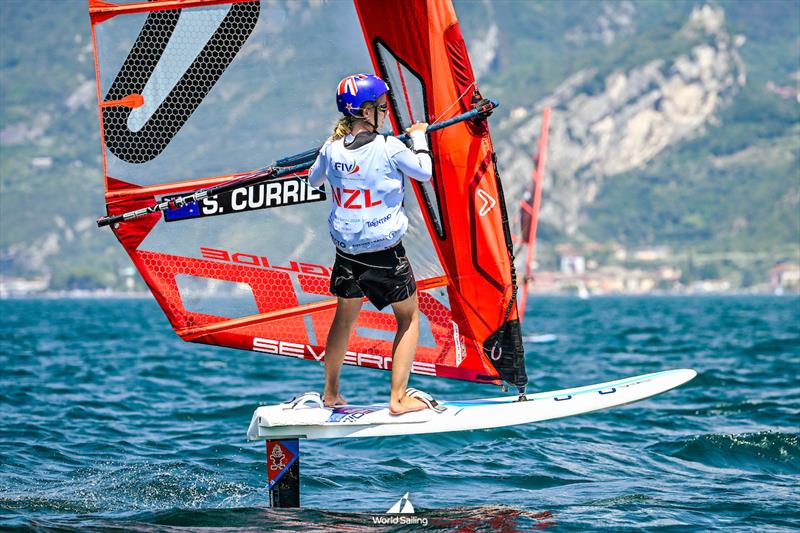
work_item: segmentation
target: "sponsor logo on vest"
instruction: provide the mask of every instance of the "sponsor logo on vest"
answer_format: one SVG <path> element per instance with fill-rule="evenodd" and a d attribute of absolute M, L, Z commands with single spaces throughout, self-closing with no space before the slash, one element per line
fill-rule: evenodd
<path fill-rule="evenodd" d="M 334 170 L 345 173 L 351 175 L 359 171 L 360 169 L 356 162 L 349 163 L 345 162 L 334 162 L 333 166 Z"/>
<path fill-rule="evenodd" d="M 367 221 L 366 224 L 369 227 L 373 228 L 385 223 L 391 219 L 392 215 L 391 213 L 390 213 L 385 216 L 379 219 L 371 220 Z"/>

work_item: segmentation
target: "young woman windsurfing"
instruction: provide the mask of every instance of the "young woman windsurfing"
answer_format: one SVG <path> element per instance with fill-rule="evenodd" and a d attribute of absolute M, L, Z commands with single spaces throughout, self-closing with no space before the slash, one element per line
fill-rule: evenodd
<path fill-rule="evenodd" d="M 323 398 L 326 406 L 342 405 L 346 403 L 340 393 L 340 375 L 348 342 L 365 297 L 379 310 L 391 304 L 398 326 L 393 345 L 390 412 L 397 415 L 430 407 L 429 401 L 408 395 L 406 390 L 419 336 L 419 310 L 414 276 L 401 240 L 407 229 L 408 221 L 403 205 L 405 175 L 422 182 L 431 179 L 432 165 L 425 134 L 427 123 L 417 123 L 408 128 L 414 151 L 395 138 L 378 134 L 388 112 L 387 95 L 389 88 L 383 80 L 374 75 L 358 74 L 343 79 L 337 87 L 337 106 L 342 115 L 309 171 L 308 178 L 312 186 L 320 186 L 326 178 L 330 186 L 331 210 L 328 219 L 329 231 L 336 249 L 336 257 L 331 277 L 330 290 L 337 298 L 336 313 L 327 338 L 325 357 L 326 380 Z"/>

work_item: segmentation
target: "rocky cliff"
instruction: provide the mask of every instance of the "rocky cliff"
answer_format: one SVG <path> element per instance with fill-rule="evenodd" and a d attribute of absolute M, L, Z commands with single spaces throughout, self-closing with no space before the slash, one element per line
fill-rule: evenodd
<path fill-rule="evenodd" d="M 715 120 L 715 112 L 729 103 L 740 87 L 746 84 L 746 69 L 739 52 L 745 40 L 743 36 L 733 36 L 726 30 L 724 10 L 708 5 L 694 9 L 677 37 L 693 44 L 689 50 L 674 57 L 665 57 L 625 70 L 617 70 L 604 74 L 592 68 L 579 71 L 560 84 L 552 94 L 536 103 L 531 109 L 517 108 L 496 129 L 505 141 L 498 149 L 506 175 L 529 176 L 533 166 L 531 151 L 541 127 L 541 111 L 545 106 L 553 109 L 544 189 L 548 198 L 542 208 L 542 220 L 574 236 L 585 221 L 585 208 L 594 202 L 606 180 L 624 172 L 643 167 L 666 148 L 702 131 L 704 125 Z M 516 180 L 509 188 L 509 195 L 518 197 L 524 184 Z M 599 33 L 610 39 L 606 24 L 606 31 Z"/>

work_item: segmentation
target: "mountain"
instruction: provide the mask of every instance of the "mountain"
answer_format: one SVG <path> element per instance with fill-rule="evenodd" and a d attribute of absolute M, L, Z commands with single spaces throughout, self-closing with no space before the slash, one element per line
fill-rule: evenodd
<path fill-rule="evenodd" d="M 540 232 L 543 262 L 553 264 L 557 244 L 611 243 L 626 248 L 669 246 L 679 262 L 705 255 L 718 258 L 696 276 L 731 276 L 736 285 L 757 282 L 775 260 L 800 257 L 800 99 L 800 4 L 794 1 L 652 2 L 620 1 L 524 2 L 520 1 L 455 2 L 482 92 L 503 103 L 491 121 L 507 195 L 512 205 L 527 185 L 542 107 L 553 109 Z M 48 276 L 52 288 L 118 286 L 130 263 L 110 232 L 94 228 L 94 220 L 103 210 L 93 60 L 85 1 L 13 0 L 0 3 L 0 273 L 9 276 Z M 310 42 L 284 51 L 290 28 L 269 28 L 271 40 L 261 40 L 248 51 L 255 57 L 324 60 L 331 51 Z M 306 9 L 309 24 L 318 24 L 322 36 L 333 34 L 328 21 L 314 19 L 316 2 L 270 3 L 276 11 Z M 325 116 L 329 89 L 310 77 L 307 81 L 313 115 Z M 246 121 L 258 120 L 249 109 L 235 110 Z M 288 91 L 278 84 L 261 90 Z M 344 51 L 359 59 L 365 51 Z"/>
<path fill-rule="evenodd" d="M 483 57 L 482 87 L 487 94 L 502 93 L 502 101 L 516 106 L 492 132 L 503 141 L 498 150 L 506 175 L 529 176 L 533 167 L 531 155 L 540 127 L 540 111 L 545 105 L 553 108 L 540 234 L 547 253 L 549 243 L 611 243 L 631 249 L 669 245 L 679 266 L 704 253 L 713 264 L 701 276 L 727 275 L 735 285 L 763 280 L 769 267 L 777 260 L 798 257 L 800 246 L 800 108 L 797 89 L 800 76 L 800 4 L 793 2 L 736 2 L 717 3 L 575 2 L 533 7 L 525 14 L 507 8 L 517 4 L 485 3 L 485 19 L 495 21 L 483 40 L 494 45 L 472 49 Z M 518 198 L 524 185 L 518 181 L 506 187 L 507 195 Z M 496 35 L 522 36 L 503 40 Z M 528 56 L 529 69 L 520 68 Z"/>

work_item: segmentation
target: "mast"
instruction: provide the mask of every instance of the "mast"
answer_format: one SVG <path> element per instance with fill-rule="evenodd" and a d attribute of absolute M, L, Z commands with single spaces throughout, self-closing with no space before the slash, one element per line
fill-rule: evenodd
<path fill-rule="evenodd" d="M 533 200 L 531 205 L 524 201 L 520 202 L 520 209 L 527 211 L 530 216 L 530 223 L 528 228 L 527 235 L 523 235 L 523 241 L 527 243 L 527 249 L 522 290 L 519 299 L 519 309 L 520 321 L 524 320 L 526 306 L 529 287 L 533 280 L 533 266 L 535 258 L 535 248 L 539 213 L 540 209 L 543 178 L 546 159 L 551 108 L 547 107 L 543 110 L 542 123 L 538 146 L 538 155 L 534 153 L 534 167 L 532 174 Z"/>

